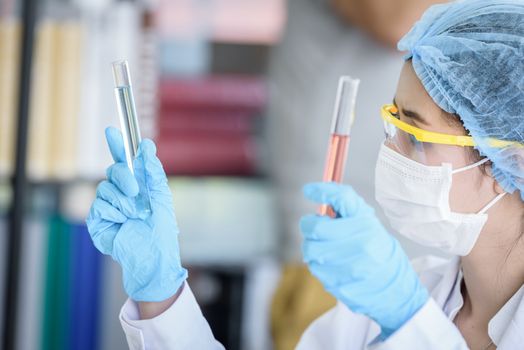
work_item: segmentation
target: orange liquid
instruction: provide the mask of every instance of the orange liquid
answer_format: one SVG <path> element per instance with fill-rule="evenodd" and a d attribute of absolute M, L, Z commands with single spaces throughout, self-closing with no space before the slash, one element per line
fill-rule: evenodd
<path fill-rule="evenodd" d="M 343 178 L 348 149 L 349 140 L 349 136 L 343 135 L 332 134 L 330 140 L 326 163 L 324 171 L 323 182 L 341 182 Z M 333 218 L 337 215 L 329 205 L 322 205 L 319 210 L 319 215 L 327 215 Z"/>

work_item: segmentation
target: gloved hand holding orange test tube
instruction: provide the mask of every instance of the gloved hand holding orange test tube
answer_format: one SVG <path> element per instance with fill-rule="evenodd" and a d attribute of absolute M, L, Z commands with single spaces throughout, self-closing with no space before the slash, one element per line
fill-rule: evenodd
<path fill-rule="evenodd" d="M 360 80 L 352 78 L 348 76 L 341 76 L 339 80 L 332 124 L 331 133 L 324 172 L 323 182 L 341 182 L 343 178 L 349 143 L 351 127 L 355 117 L 355 107 L 356 97 Z M 334 218 L 336 214 L 330 206 L 326 205 L 322 205 L 319 210 L 319 215 L 327 215 Z"/>

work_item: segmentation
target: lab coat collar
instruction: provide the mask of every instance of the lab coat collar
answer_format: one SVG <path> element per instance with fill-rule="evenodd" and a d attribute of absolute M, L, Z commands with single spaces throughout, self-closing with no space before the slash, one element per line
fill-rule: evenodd
<path fill-rule="evenodd" d="M 522 346 L 524 342 L 524 284 L 508 301 L 490 321 L 488 325 L 488 334 L 493 341 L 498 347 L 503 348 L 515 349 Z"/>
<path fill-rule="evenodd" d="M 488 325 L 488 334 L 497 347 L 511 349 L 520 346 L 524 343 L 524 286 L 522 286 L 495 315 L 490 321 Z M 441 270 L 442 274 L 439 282 L 431 292 L 433 299 L 438 303 L 449 318 L 453 320 L 458 312 L 462 307 L 464 303 L 461 292 L 461 287 L 463 276 L 460 266 L 460 258 L 456 257 L 451 259 L 449 263 Z"/>
<path fill-rule="evenodd" d="M 449 317 L 452 312 L 458 305 L 456 298 L 457 294 L 461 297 L 460 290 L 460 282 L 459 278 L 460 266 L 460 260 L 458 257 L 454 257 L 447 263 L 438 268 L 438 271 L 441 275 L 437 284 L 432 288 L 430 293 L 432 297 L 448 316 Z"/>

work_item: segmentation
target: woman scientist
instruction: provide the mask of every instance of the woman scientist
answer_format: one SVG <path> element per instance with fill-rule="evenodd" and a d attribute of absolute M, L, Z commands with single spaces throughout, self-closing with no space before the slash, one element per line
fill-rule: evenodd
<path fill-rule="evenodd" d="M 376 197 L 395 230 L 419 243 L 437 248 L 456 257 L 443 264 L 428 258 L 412 266 L 397 240 L 385 230 L 370 207 L 349 187 L 330 183 L 309 184 L 304 189 L 306 197 L 316 202 L 330 204 L 339 215 L 334 219 L 312 215 L 302 218 L 300 225 L 304 236 L 303 253 L 310 270 L 339 301 L 337 306 L 314 322 L 302 337 L 297 349 L 520 349 L 524 348 L 524 147 L 524 2 L 520 0 L 467 0 L 431 7 L 397 46 L 408 52 L 393 103 L 381 109 L 387 136 L 378 157 L 376 172 Z M 87 221 L 94 244 L 102 252 L 110 255 L 122 266 L 125 291 L 130 296 L 119 317 L 132 349 L 220 349 L 185 280 L 188 274 L 181 265 L 177 240 L 178 230 L 166 178 L 151 141 L 141 142 L 138 158 L 143 160 L 151 195 L 152 215 L 144 220 L 136 214 L 132 199 L 138 192 L 137 184 L 126 166 L 122 139 L 117 130 L 109 128 L 106 137 L 115 163 L 107 170 L 108 180 L 101 183 Z"/>

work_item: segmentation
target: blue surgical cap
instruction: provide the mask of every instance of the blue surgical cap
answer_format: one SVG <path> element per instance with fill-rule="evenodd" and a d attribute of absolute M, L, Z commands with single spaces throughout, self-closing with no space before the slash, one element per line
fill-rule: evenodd
<path fill-rule="evenodd" d="M 524 201 L 524 1 L 496 0 L 464 0 L 430 7 L 410 31 L 398 44 L 398 50 L 407 51 L 406 59 L 411 59 L 415 72 L 434 102 L 447 112 L 458 115 L 466 128 L 475 140 L 480 154 L 489 158 L 492 163 L 492 173 L 500 185 L 509 193 L 520 190 L 521 197 Z M 517 142 L 523 144 L 498 148 L 492 147 L 493 143 L 488 142 L 490 138 Z"/>

